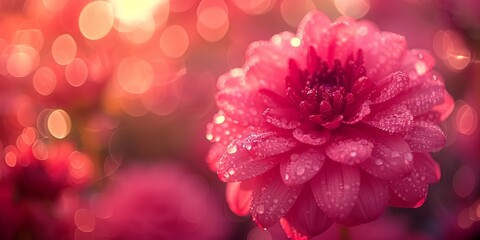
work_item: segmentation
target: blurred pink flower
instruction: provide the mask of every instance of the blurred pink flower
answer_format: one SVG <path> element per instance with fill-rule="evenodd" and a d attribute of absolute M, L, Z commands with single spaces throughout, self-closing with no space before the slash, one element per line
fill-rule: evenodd
<path fill-rule="evenodd" d="M 246 62 L 243 68 L 234 69 L 218 79 L 219 92 L 216 97 L 219 111 L 207 128 L 207 138 L 215 143 L 208 157 L 209 164 L 227 184 L 227 199 L 233 212 L 242 215 L 249 213 L 261 227 L 269 227 L 280 221 L 290 238 L 301 239 L 318 235 L 330 227 L 333 221 L 350 227 L 371 221 L 379 217 L 387 206 L 406 207 L 420 207 L 427 196 L 428 185 L 440 179 L 440 166 L 430 157 L 429 152 L 441 150 L 445 143 L 445 136 L 438 124 L 446 118 L 453 108 L 453 100 L 447 92 L 441 76 L 433 70 L 435 58 L 422 49 L 408 49 L 405 38 L 395 33 L 380 32 L 373 23 L 343 17 L 333 22 L 321 12 L 312 12 L 303 19 L 296 34 L 285 32 L 275 35 L 268 41 L 252 42 L 246 54 Z"/>
<path fill-rule="evenodd" d="M 196 176 L 190 174 L 181 168 L 173 166 L 156 166 L 152 167 L 140 167 L 134 168 L 120 174 L 101 196 L 95 200 L 92 211 L 98 218 L 94 233 L 97 239 L 183 239 L 224 239 L 229 232 L 228 221 L 223 213 L 223 209 L 214 197 L 207 184 Z"/>

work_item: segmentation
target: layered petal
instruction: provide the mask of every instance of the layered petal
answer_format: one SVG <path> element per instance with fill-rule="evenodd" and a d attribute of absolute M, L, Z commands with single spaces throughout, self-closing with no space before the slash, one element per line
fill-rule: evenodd
<path fill-rule="evenodd" d="M 411 129 L 406 133 L 405 140 L 409 145 L 413 152 L 434 152 L 438 151 L 443 148 L 446 142 L 446 137 L 441 128 L 435 124 L 431 122 L 423 121 L 415 121 Z"/>
<path fill-rule="evenodd" d="M 328 229 L 333 224 L 333 220 L 326 215 L 317 205 L 310 189 L 306 187 L 299 196 L 295 204 L 280 222 L 288 237 L 295 240 L 307 239 L 319 235 Z"/>
<path fill-rule="evenodd" d="M 365 61 L 367 73 L 370 78 L 380 78 L 394 71 L 398 68 L 405 53 L 407 45 L 404 37 L 400 35 L 394 33 L 388 32 L 378 32 L 374 34 L 372 41 L 367 42 L 363 49 L 365 53 Z"/>
<path fill-rule="evenodd" d="M 378 178 L 391 180 L 400 178 L 410 173 L 413 167 L 413 156 L 410 148 L 400 135 L 392 135 L 382 134 L 384 135 L 377 136 L 374 141 L 374 147 L 370 158 L 361 164 L 361 168 L 370 174 Z"/>
<path fill-rule="evenodd" d="M 253 219 L 263 228 L 267 228 L 272 226 L 276 223 L 288 212 L 295 202 L 301 191 L 302 191 L 303 185 L 285 185 L 278 172 L 278 168 L 271 171 L 256 179 L 252 197 L 251 211 Z"/>
<path fill-rule="evenodd" d="M 353 226 L 369 222 L 374 220 L 381 216 L 387 206 L 388 201 L 389 197 L 386 182 L 372 177 L 367 174 L 362 174 L 361 178 L 361 182 L 360 189 L 357 202 L 349 215 L 340 221 L 343 224 L 347 226 Z"/>
<path fill-rule="evenodd" d="M 323 129 L 315 129 L 308 126 L 302 126 L 300 127 L 295 129 L 292 133 L 293 137 L 300 142 L 306 144 L 314 146 L 317 146 L 322 145 L 328 141 L 330 137 L 330 131 Z"/>
<path fill-rule="evenodd" d="M 370 157 L 374 146 L 374 144 L 366 138 L 366 136 L 350 130 L 350 131 L 337 136 L 325 146 L 325 151 L 328 157 L 336 162 L 348 165 L 355 165 L 361 163 Z"/>
<path fill-rule="evenodd" d="M 360 173 L 358 168 L 329 161 L 327 161 L 320 172 L 311 180 L 310 185 L 314 196 L 319 207 L 331 218 L 338 220 L 343 218 L 349 214 L 353 208 L 358 197 L 360 184 Z"/>
<path fill-rule="evenodd" d="M 302 184 L 310 180 L 314 176 L 315 176 L 322 167 L 325 161 L 325 153 L 320 149 L 312 147 L 298 152 L 292 153 L 289 158 L 283 161 L 280 165 L 280 172 L 283 180 L 285 184 L 289 185 L 293 185 Z"/>
<path fill-rule="evenodd" d="M 226 199 L 230 210 L 236 214 L 241 216 L 245 216 L 249 214 L 252 198 L 253 180 L 247 180 L 240 182 L 232 182 L 226 184 Z"/>
<path fill-rule="evenodd" d="M 399 71 L 392 73 L 382 79 L 377 83 L 379 95 L 373 100 L 373 103 L 380 103 L 385 102 L 393 98 L 406 89 L 408 85 L 409 81 L 407 76 L 405 76 L 403 72 Z"/>
<path fill-rule="evenodd" d="M 363 120 L 369 125 L 390 133 L 403 133 L 407 132 L 413 123 L 414 119 L 413 115 L 405 105 L 388 105 L 388 108 L 383 107 L 383 110 L 377 112 L 370 115 Z"/>

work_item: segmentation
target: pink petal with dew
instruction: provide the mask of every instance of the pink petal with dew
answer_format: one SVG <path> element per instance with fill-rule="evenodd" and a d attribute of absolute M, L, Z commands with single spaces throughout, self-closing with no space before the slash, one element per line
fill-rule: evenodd
<path fill-rule="evenodd" d="M 322 41 L 328 41 L 320 46 L 329 46 L 326 48 L 317 48 L 317 52 L 324 53 L 328 54 L 325 59 L 331 66 L 334 60 L 338 59 L 342 62 L 345 62 L 348 57 L 355 51 L 355 37 L 356 31 L 354 27 L 347 22 L 336 22 L 330 27 L 329 31 L 330 35 L 328 38 L 322 39 Z"/>
<path fill-rule="evenodd" d="M 251 207 L 251 211 L 254 221 L 262 227 L 267 228 L 272 226 L 280 220 L 291 208 L 297 199 L 304 185 L 295 185 L 291 186 L 285 185 L 281 179 L 277 169 L 273 169 L 273 170 L 255 179 L 255 184 L 253 192 L 253 197 Z"/>
<path fill-rule="evenodd" d="M 253 180 L 248 180 L 240 182 L 232 182 L 226 184 L 226 199 L 230 209 L 232 212 L 240 216 L 247 216 L 250 212 L 250 207 L 252 199 Z"/>
<path fill-rule="evenodd" d="M 410 147 L 408 145 L 402 137 L 398 135 L 378 134 L 374 139 L 374 147 L 370 158 L 360 165 L 363 170 L 376 177 L 383 179 L 392 180 L 401 178 L 410 173 L 413 167 L 413 158 Z"/>
<path fill-rule="evenodd" d="M 289 151 L 297 146 L 297 141 L 291 137 L 286 136 L 276 132 L 264 131 L 266 132 L 253 132 L 244 138 L 241 143 L 241 147 L 245 149 L 250 152 L 253 156 L 262 157 L 269 157 L 281 154 Z"/>
<path fill-rule="evenodd" d="M 413 123 L 414 118 L 412 114 L 409 110 L 406 105 L 397 105 L 387 104 L 389 105 L 382 106 L 380 111 L 376 110 L 372 110 L 373 113 L 363 119 L 365 123 L 371 126 L 390 133 L 404 133 L 408 131 Z"/>
<path fill-rule="evenodd" d="M 301 114 L 296 110 L 292 108 L 268 108 L 263 112 L 263 116 L 266 122 L 275 127 L 282 129 L 294 129 L 300 126 L 301 125 L 300 120 L 301 122 Z"/>
<path fill-rule="evenodd" d="M 295 185 L 302 184 L 310 180 L 314 176 L 315 176 L 322 167 L 324 163 L 325 159 L 325 153 L 321 150 L 317 148 L 312 147 L 305 150 L 291 153 L 280 165 L 280 172 L 283 182 L 288 185 Z"/>
<path fill-rule="evenodd" d="M 312 11 L 307 14 L 302 20 L 298 27 L 297 34 L 298 37 L 301 38 L 304 43 L 304 45 L 309 47 L 311 46 L 317 49 L 324 49 L 328 48 L 328 43 L 323 40 L 329 35 L 328 29 L 330 28 L 331 22 L 330 18 L 324 14 L 318 11 Z M 319 55 L 324 59 L 326 59 L 327 55 Z"/>
<path fill-rule="evenodd" d="M 347 226 L 353 226 L 369 222 L 374 220 L 380 217 L 386 208 L 387 206 L 389 195 L 388 196 L 387 184 L 383 181 L 368 175 L 369 174 L 362 174 L 361 178 L 361 182 L 360 189 L 357 202 L 356 202 L 355 206 L 349 215 L 340 221 L 343 224 Z"/>
<path fill-rule="evenodd" d="M 330 137 L 330 131 L 329 131 L 325 129 L 316 130 L 311 127 L 311 126 L 304 125 L 300 127 L 295 129 L 292 134 L 295 139 L 302 143 L 314 146 L 317 146 L 322 145 L 328 141 Z"/>
<path fill-rule="evenodd" d="M 225 152 L 220 160 L 219 165 L 217 171 L 218 177 L 223 181 L 228 182 L 241 181 L 253 178 L 266 172 L 272 168 L 279 163 L 279 159 L 275 157 L 271 158 L 266 158 L 262 157 L 254 156 L 246 149 L 242 145 L 240 140 L 235 140 L 228 146 Z"/>
<path fill-rule="evenodd" d="M 208 141 L 214 142 L 218 142 L 226 146 L 235 139 L 242 137 L 244 134 L 252 131 L 254 127 L 247 127 L 238 123 L 238 121 L 235 121 L 228 116 L 227 117 L 221 109 L 217 114 L 215 114 L 211 123 L 207 124 L 207 130 L 206 137 Z"/>
<path fill-rule="evenodd" d="M 379 81 L 377 82 L 377 86 L 378 86 L 377 90 L 380 93 L 378 97 L 374 99 L 373 104 L 385 102 L 393 98 L 406 89 L 408 85 L 409 80 L 408 79 L 402 72 L 398 71 L 390 74 Z"/>
<path fill-rule="evenodd" d="M 421 82 L 421 84 L 415 86 L 406 91 L 398 96 L 394 101 L 401 105 L 405 105 L 410 112 L 413 116 L 417 116 L 423 113 L 427 112 L 432 109 L 433 106 L 440 104 L 444 101 L 445 93 L 445 89 L 443 81 L 437 73 L 433 72 L 429 72 L 429 73 L 419 78 Z"/>
<path fill-rule="evenodd" d="M 269 89 L 278 92 L 284 92 L 285 83 L 284 85 L 285 78 L 288 74 L 288 59 L 294 59 L 302 62 L 298 48 L 292 46 L 291 42 L 295 35 L 289 32 L 283 32 L 272 37 L 270 41 L 258 41 L 251 44 L 247 50 L 246 55 L 246 62 L 244 66 L 248 83 L 257 87 L 257 89 L 262 88 Z"/>
<path fill-rule="evenodd" d="M 397 207 L 416 208 L 421 206 L 425 202 L 427 195 L 428 189 L 428 185 L 425 180 L 426 180 L 426 173 L 422 172 L 418 169 L 414 168 L 411 174 L 401 179 L 394 181 L 390 183 L 389 188 L 390 196 L 389 205 Z"/>
<path fill-rule="evenodd" d="M 337 220 L 342 219 L 350 213 L 354 206 L 358 198 L 360 183 L 360 173 L 359 168 L 336 163 L 331 161 L 327 161 L 321 170 L 310 182 L 312 191 L 318 205 L 329 217 Z"/>
<path fill-rule="evenodd" d="M 424 181 L 429 184 L 431 184 L 439 181 L 441 176 L 441 172 L 439 164 L 427 153 L 415 153 L 413 154 L 414 158 L 414 166 L 419 172 L 423 172 L 425 173 L 425 177 Z"/>
<path fill-rule="evenodd" d="M 305 187 L 292 208 L 280 221 L 283 228 L 289 238 L 296 240 L 308 239 L 315 236 L 319 235 L 328 229 L 333 224 L 333 220 L 326 215 L 317 205 L 309 187 Z"/>
<path fill-rule="evenodd" d="M 412 127 L 405 137 L 405 140 L 409 145 L 413 152 L 434 152 L 438 151 L 444 147 L 446 143 L 446 137 L 444 133 L 441 128 L 437 125 L 431 122 L 423 121 L 415 121 Z"/>
<path fill-rule="evenodd" d="M 239 122 L 244 125 L 253 125 L 257 126 L 262 124 L 263 121 L 261 117 L 264 108 L 259 100 L 259 96 L 258 92 L 244 89 L 226 89 L 217 93 L 216 100 L 218 108 L 224 112 L 228 116 L 234 120 Z"/>
<path fill-rule="evenodd" d="M 374 79 L 381 78 L 394 71 L 398 68 L 404 55 L 406 51 L 407 44 L 405 38 L 402 36 L 394 33 L 388 32 L 379 32 L 374 34 L 373 40 L 369 42 L 364 46 L 359 46 L 364 50 L 365 56 L 365 63 L 368 77 Z"/>
<path fill-rule="evenodd" d="M 419 81 L 416 80 L 423 76 L 434 68 L 435 64 L 435 59 L 428 51 L 421 49 L 411 49 L 407 51 L 400 67 L 400 70 L 405 73 L 407 77 L 412 80 L 410 87 Z"/>
<path fill-rule="evenodd" d="M 362 135 L 352 131 L 347 132 L 345 130 L 343 134 L 338 134 L 335 138 L 326 145 L 325 150 L 326 153 L 329 158 L 336 162 L 348 165 L 355 165 L 361 163 L 370 157 L 374 146 L 373 143 L 368 140 Z"/>

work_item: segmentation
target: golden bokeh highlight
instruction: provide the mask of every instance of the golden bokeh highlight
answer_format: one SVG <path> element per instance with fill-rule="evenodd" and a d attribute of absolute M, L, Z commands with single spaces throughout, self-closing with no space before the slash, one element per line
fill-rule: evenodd
<path fill-rule="evenodd" d="M 39 61 L 39 56 L 38 51 L 34 48 L 28 45 L 16 45 L 12 47 L 6 63 L 6 69 L 8 73 L 14 77 L 19 77 L 17 78 L 25 77 L 35 70 L 38 65 Z"/>
<path fill-rule="evenodd" d="M 79 87 L 83 85 L 86 81 L 88 76 L 88 69 L 86 64 L 83 60 L 79 58 L 75 58 L 74 60 L 65 67 L 65 77 L 67 81 L 71 86 L 75 87 Z"/>
<path fill-rule="evenodd" d="M 162 50 L 168 57 L 173 58 L 178 58 L 184 55 L 188 48 L 189 44 L 189 38 L 188 34 L 184 28 L 178 25 L 171 25 L 165 29 L 161 36 L 160 41 L 160 46 Z"/>
<path fill-rule="evenodd" d="M 305 15 L 306 14 L 311 11 L 316 9 L 316 7 L 312 0 L 284 0 L 280 5 L 280 9 L 281 15 L 284 21 L 289 25 L 293 27 L 296 27 L 300 22 Z"/>
<path fill-rule="evenodd" d="M 457 104 L 458 111 L 457 109 L 454 120 L 454 124 L 453 126 L 458 133 L 465 135 L 471 135 L 477 130 L 478 124 L 478 117 L 477 113 L 474 108 L 465 102 L 460 100 Z"/>
<path fill-rule="evenodd" d="M 255 15 L 263 14 L 268 12 L 275 6 L 276 0 L 232 0 L 232 3 L 237 7 L 244 12 L 248 14 Z"/>
<path fill-rule="evenodd" d="M 32 83 L 35 90 L 35 91 L 44 96 L 48 96 L 49 95 L 55 90 L 56 84 L 56 76 L 55 74 L 50 68 L 46 67 L 41 67 L 36 70 L 36 71 L 33 76 Z"/>
<path fill-rule="evenodd" d="M 52 56 L 56 63 L 60 65 L 66 65 L 73 61 L 77 53 L 77 46 L 75 41 L 71 35 L 67 34 L 62 34 L 55 39 L 52 45 L 51 52 L 52 52 Z"/>
<path fill-rule="evenodd" d="M 122 60 L 117 67 L 116 76 L 117 81 L 122 89 L 128 93 L 135 94 L 141 94 L 147 91 L 153 82 L 154 74 L 153 68 L 150 63 L 142 59 L 135 57 L 127 57 Z"/>
<path fill-rule="evenodd" d="M 441 30 L 436 33 L 433 40 L 433 47 L 435 52 L 444 62 L 450 70 L 456 71 L 460 71 L 466 68 L 470 64 L 471 60 L 471 52 L 466 43 L 460 35 L 454 31 L 450 30 Z"/>
<path fill-rule="evenodd" d="M 220 5 L 211 5 L 213 6 L 199 7 L 197 11 L 198 15 L 197 23 L 196 25 L 198 33 L 207 41 L 211 42 L 215 42 L 221 40 L 226 34 L 229 28 L 228 9 L 223 7 Z"/>
<path fill-rule="evenodd" d="M 85 232 L 92 232 L 95 228 L 96 223 L 95 218 L 95 217 L 92 212 L 88 209 L 83 208 L 75 211 L 74 217 L 74 221 L 76 226 L 80 231 Z"/>
<path fill-rule="evenodd" d="M 361 18 L 367 14 L 370 8 L 370 4 L 369 0 L 334 0 L 334 3 L 338 11 L 343 15 L 349 16 L 357 19 Z"/>
<path fill-rule="evenodd" d="M 47 128 L 50 134 L 54 137 L 58 139 L 62 139 L 66 137 L 70 132 L 71 128 L 71 122 L 70 117 L 67 112 L 61 109 L 58 109 L 53 111 L 48 115 L 47 122 Z"/>
<path fill-rule="evenodd" d="M 112 5 L 108 2 L 102 1 L 93 1 L 86 5 L 81 12 L 78 20 L 79 28 L 83 36 L 88 39 L 93 40 L 97 40 L 102 38 L 106 36 L 111 30 L 113 26 L 114 22 L 114 16 L 113 9 Z"/>

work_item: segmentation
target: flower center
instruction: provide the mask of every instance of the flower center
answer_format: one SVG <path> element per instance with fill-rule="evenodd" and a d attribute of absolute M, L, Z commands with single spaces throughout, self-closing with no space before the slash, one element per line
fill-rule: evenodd
<path fill-rule="evenodd" d="M 363 57 L 363 53 L 360 49 L 355 58 L 353 54 L 348 57 L 343 65 L 340 60 L 336 59 L 331 66 L 325 61 L 318 56 L 313 47 L 310 47 L 307 54 L 307 65 L 305 69 L 300 69 L 296 61 L 292 59 L 289 60 L 289 74 L 286 78 L 286 95 L 290 102 L 301 112 L 304 117 L 309 119 L 312 123 L 319 124 L 326 128 L 333 129 L 339 127 L 342 122 L 351 121 L 360 110 L 362 105 L 369 97 L 376 87 L 367 81 L 366 72 Z"/>

